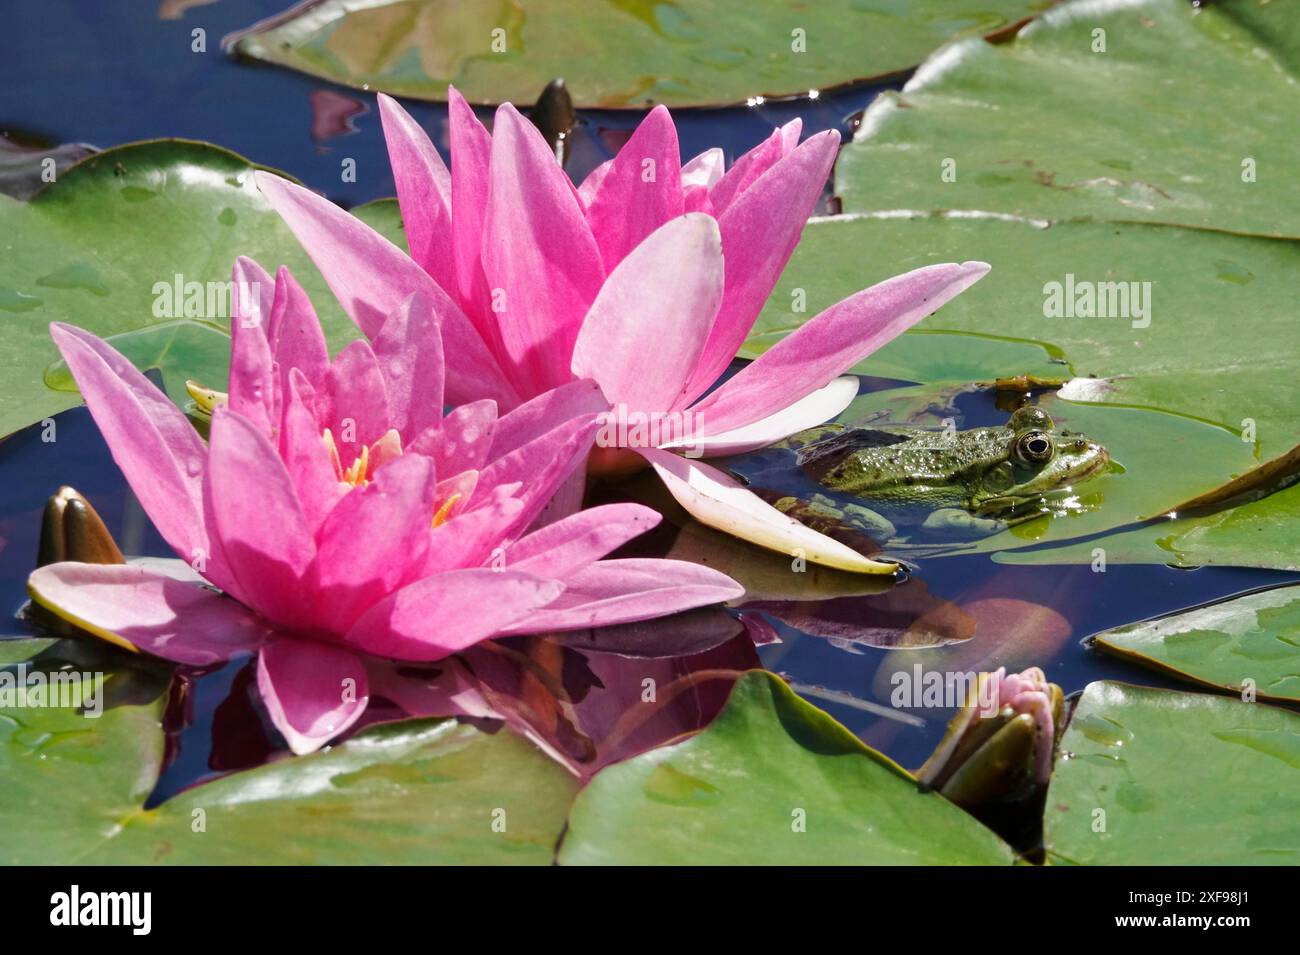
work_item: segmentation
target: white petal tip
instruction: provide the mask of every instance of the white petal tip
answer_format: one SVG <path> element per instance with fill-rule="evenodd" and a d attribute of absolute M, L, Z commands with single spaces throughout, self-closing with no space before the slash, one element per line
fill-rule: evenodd
<path fill-rule="evenodd" d="M 718 470 L 658 449 L 646 449 L 642 451 L 679 504 L 701 523 L 767 549 L 813 563 L 853 573 L 893 575 L 900 569 L 897 564 L 872 559 L 802 524 L 779 511 Z"/>

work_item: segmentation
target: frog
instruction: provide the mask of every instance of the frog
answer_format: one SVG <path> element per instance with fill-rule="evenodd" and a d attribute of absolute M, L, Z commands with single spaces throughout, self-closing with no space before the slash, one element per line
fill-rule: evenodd
<path fill-rule="evenodd" d="M 1110 459 L 1106 447 L 1085 435 L 1057 428 L 1048 412 L 1034 405 L 1017 409 L 1005 425 L 956 431 L 898 427 L 855 427 L 833 424 L 802 431 L 782 443 L 795 453 L 799 468 L 829 492 L 858 499 L 878 518 L 873 529 L 879 534 L 883 520 L 887 532 L 917 524 L 933 535 L 988 534 L 1054 510 L 1052 503 L 1071 496 L 1076 486 L 1108 470 Z M 799 518 L 799 511 L 828 512 L 836 509 L 825 495 L 815 495 L 808 501 L 783 500 L 781 509 Z"/>

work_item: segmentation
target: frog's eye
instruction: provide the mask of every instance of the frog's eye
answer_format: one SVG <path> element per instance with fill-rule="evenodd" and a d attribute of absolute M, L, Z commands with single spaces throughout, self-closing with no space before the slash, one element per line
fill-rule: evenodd
<path fill-rule="evenodd" d="M 1054 452 L 1054 446 L 1051 439 L 1046 433 L 1036 430 L 1029 430 L 1017 436 L 1014 449 L 1017 457 L 1021 462 L 1031 465 L 1041 465 L 1051 460 Z"/>

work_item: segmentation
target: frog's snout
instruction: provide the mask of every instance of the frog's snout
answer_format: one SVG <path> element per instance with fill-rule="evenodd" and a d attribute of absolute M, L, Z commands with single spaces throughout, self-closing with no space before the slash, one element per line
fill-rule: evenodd
<path fill-rule="evenodd" d="M 1098 474 L 1108 466 L 1110 459 L 1108 450 L 1104 445 L 1080 436 L 1069 443 L 1066 447 L 1067 453 L 1077 457 L 1084 466 L 1083 472 L 1076 477 L 1080 479 Z"/>

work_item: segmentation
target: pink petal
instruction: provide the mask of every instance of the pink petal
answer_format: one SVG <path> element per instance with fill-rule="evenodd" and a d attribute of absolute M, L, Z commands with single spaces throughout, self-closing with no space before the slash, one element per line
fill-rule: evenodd
<path fill-rule="evenodd" d="M 240 598 L 268 618 L 288 627 L 302 622 L 301 582 L 315 555 L 315 547 L 289 474 L 268 438 L 254 425 L 226 407 L 216 408 L 210 428 L 209 461 L 203 487 L 208 526 L 219 541 L 226 562 L 238 583 Z"/>
<path fill-rule="evenodd" d="M 56 322 L 50 326 L 52 336 L 69 367 L 112 454 L 150 520 L 174 551 L 186 561 L 205 556 L 210 577 L 220 585 L 227 575 L 209 543 L 203 515 L 202 484 L 208 450 L 184 414 L 111 346 L 86 331 Z"/>
<path fill-rule="evenodd" d="M 684 189 L 690 186 L 702 186 L 707 190 L 713 188 L 720 180 L 724 172 L 725 160 L 722 148 L 714 147 L 701 152 L 681 167 L 681 182 Z"/>
<path fill-rule="evenodd" d="M 435 661 L 497 634 L 502 628 L 555 599 L 563 588 L 558 582 L 510 570 L 475 569 L 455 571 L 422 579 L 398 591 L 363 614 L 346 637 L 347 643 L 379 656 L 412 661 Z"/>
<path fill-rule="evenodd" d="M 580 629 L 641 621 L 741 597 L 745 589 L 724 574 L 691 562 L 659 559 L 620 559 L 600 561 L 565 577 L 565 592 L 552 604 L 538 610 L 503 631 L 507 634 L 536 633 Z"/>
<path fill-rule="evenodd" d="M 827 309 L 782 340 L 693 407 L 709 434 L 740 428 L 775 413 L 820 388 L 983 277 L 990 268 L 985 262 L 927 266 L 881 282 Z"/>
<path fill-rule="evenodd" d="M 707 189 L 703 186 L 697 185 L 685 186 L 683 192 L 683 212 L 697 212 L 716 217 Z"/>
<path fill-rule="evenodd" d="M 373 348 L 384 383 L 388 408 L 388 424 L 408 440 L 441 421 L 444 402 L 444 358 L 441 339 L 434 315 L 427 301 L 417 294 L 405 302 L 384 324 L 374 341 Z"/>
<path fill-rule="evenodd" d="M 297 237 L 320 270 L 345 311 L 369 337 L 377 335 L 385 320 L 414 293 L 424 294 L 438 316 L 445 349 L 458 357 L 449 372 L 448 391 L 452 403 L 492 396 L 508 408 L 520 400 L 476 330 L 458 306 L 412 259 L 374 230 L 324 198 L 261 170 L 254 173 L 260 189 Z"/>
<path fill-rule="evenodd" d="M 467 510 L 477 487 L 479 472 L 475 470 L 466 470 L 447 478 L 440 479 L 436 486 L 434 506 L 435 512 L 448 504 L 452 505 L 447 512 L 448 519 L 463 513 Z M 451 498 L 458 498 L 454 503 Z"/>
<path fill-rule="evenodd" d="M 782 156 L 787 155 L 798 146 L 802 129 L 802 121 L 801 117 L 797 117 L 785 124 L 779 130 L 782 142 Z"/>
<path fill-rule="evenodd" d="M 235 411 L 247 418 L 269 435 L 273 434 L 278 421 L 275 415 L 275 378 L 271 348 L 268 338 L 275 286 L 269 275 L 254 260 L 241 256 L 236 261 L 232 271 L 231 332 L 232 339 L 228 391 L 228 405 Z"/>
<path fill-rule="evenodd" d="M 784 126 L 774 130 L 768 139 L 739 158 L 710 191 L 711 202 L 720 214 L 764 174 L 797 146 L 802 126 L 802 120 L 797 118 Z"/>
<path fill-rule="evenodd" d="M 594 200 L 605 178 L 613 168 L 614 159 L 610 159 L 595 167 L 584 179 L 578 188 L 578 194 L 584 208 L 589 208 Z"/>
<path fill-rule="evenodd" d="M 497 423 L 496 403 L 491 398 L 458 406 L 443 419 L 441 423 L 420 433 L 408 447 L 408 452 L 426 455 L 434 459 L 437 474 L 454 475 L 466 471 L 480 469 L 488 460 Z"/>
<path fill-rule="evenodd" d="M 483 340 L 494 350 L 499 346 L 499 335 L 490 306 L 490 297 L 481 262 L 481 248 L 490 181 L 491 137 L 466 101 L 453 86 L 448 91 L 448 130 L 452 160 L 451 178 L 452 236 L 457 295 L 465 310 L 478 329 Z"/>
<path fill-rule="evenodd" d="M 320 426 L 312 410 L 315 404 L 314 392 L 301 371 L 295 368 L 291 370 L 289 390 L 280 437 L 280 453 L 300 501 L 308 531 L 314 536 L 323 521 L 343 493 L 338 476 L 323 439 Z"/>
<path fill-rule="evenodd" d="M 322 631 L 343 635 L 363 611 L 412 578 L 423 561 L 430 537 L 436 479 L 431 460 L 419 455 L 405 454 L 385 465 L 368 485 L 351 490 L 339 501 L 322 524 L 316 536 L 317 554 L 310 575 L 314 618 Z"/>
<path fill-rule="evenodd" d="M 411 256 L 444 290 L 456 289 L 452 245 L 451 176 L 437 150 L 423 129 L 395 100 L 383 93 L 378 93 L 378 105 L 395 182 L 402 220 Z"/>
<path fill-rule="evenodd" d="M 525 530 L 536 530 L 573 515 L 581 510 L 586 497 L 589 459 L 589 454 L 575 466 L 553 491 L 549 499 Z"/>
<path fill-rule="evenodd" d="M 471 509 L 456 516 L 431 531 L 424 565 L 416 576 L 424 577 L 462 569 L 474 569 L 482 566 L 496 553 L 504 554 L 504 545 L 509 542 L 508 532 L 525 522 L 521 519 L 526 504 L 516 496 L 519 484 L 499 486 L 484 493 Z"/>
<path fill-rule="evenodd" d="M 686 450 L 688 456 L 719 456 L 739 454 L 767 446 L 790 435 L 833 419 L 848 407 L 858 394 L 859 383 L 855 375 L 835 379 L 825 386 L 798 400 L 775 413 L 752 423 L 727 431 L 712 434 L 709 417 L 705 416 L 699 420 L 700 431 L 682 440 L 660 445 L 665 448 Z"/>
<path fill-rule="evenodd" d="M 568 179 L 539 132 L 508 103 L 498 109 L 492 140 L 491 181 L 484 227 L 483 267 L 489 287 L 500 306 L 498 317 L 502 345 L 517 374 L 520 392 L 530 395 L 570 380 L 569 365 L 578 328 L 603 282 L 604 272 L 596 244 Z"/>
<path fill-rule="evenodd" d="M 598 560 L 628 541 L 658 525 L 661 519 L 659 512 L 633 502 L 594 507 L 566 517 L 522 538 L 506 550 L 506 562 L 511 569 L 544 575 L 562 579 Z"/>
<path fill-rule="evenodd" d="M 667 108 L 661 105 L 655 107 L 642 121 L 631 137 L 614 158 L 590 198 L 584 197 L 588 207 L 587 219 L 600 250 L 606 271 L 611 270 L 647 237 L 665 223 L 682 214 L 682 175 L 676 130 Z"/>
<path fill-rule="evenodd" d="M 656 229 L 612 270 L 583 322 L 573 352 L 571 371 L 579 377 L 589 377 L 599 383 L 608 401 L 638 415 L 669 410 L 682 398 L 690 372 L 696 367 L 722 298 L 724 280 L 721 239 L 716 220 L 699 212 L 676 217 Z"/>
<path fill-rule="evenodd" d="M 284 737 L 295 754 L 302 755 L 313 752 L 352 725 L 364 712 L 369 700 L 369 687 L 365 666 L 355 653 L 336 645 L 281 636 L 267 644 L 259 654 L 257 672 L 258 689 L 271 720 Z"/>
<path fill-rule="evenodd" d="M 361 449 L 374 443 L 389 430 L 391 421 L 386 385 L 379 361 L 369 343 L 362 339 L 350 343 L 336 356 L 327 373 L 317 399 L 318 414 L 323 426 L 329 428 L 336 445 L 342 467 L 346 469 L 361 454 Z"/>
<path fill-rule="evenodd" d="M 272 631 L 255 615 L 234 600 L 196 582 L 187 582 L 134 565 L 108 565 L 65 562 L 40 567 L 29 576 L 28 589 L 35 601 L 97 636 L 176 663 L 200 667 L 223 662 L 235 654 L 256 649 Z"/>
<path fill-rule="evenodd" d="M 765 548 L 807 561 L 854 572 L 892 574 L 897 571 L 897 565 L 873 560 L 785 515 L 720 471 L 698 461 L 689 461 L 670 452 L 657 449 L 640 449 L 679 504 L 699 522 Z"/>
<path fill-rule="evenodd" d="M 800 238 L 805 221 L 819 197 L 835 158 L 839 134 L 832 130 L 813 136 L 771 167 L 719 214 L 726 268 L 726 287 L 718 317 L 688 389 L 689 401 L 706 391 L 734 358 Z M 725 178 L 714 191 L 715 207 L 717 191 L 727 183 Z"/>
<path fill-rule="evenodd" d="M 314 385 L 322 380 L 329 366 L 329 354 L 319 320 L 308 296 L 287 268 L 282 266 L 276 274 L 274 299 L 271 312 L 271 344 L 274 361 L 279 367 L 282 401 L 287 397 L 290 372 L 296 368 Z"/>
<path fill-rule="evenodd" d="M 583 463 L 600 426 L 598 415 L 584 415 L 565 422 L 538 438 L 494 460 L 480 472 L 479 487 L 488 488 L 519 482 L 523 485 L 518 497 L 525 505 L 515 524 L 504 533 L 512 533 L 524 529 L 535 519 L 565 479 Z"/>
<path fill-rule="evenodd" d="M 552 430 L 567 421 L 581 415 L 602 413 L 610 408 L 598 384 L 588 379 L 581 379 L 542 393 L 498 418 L 488 459 L 493 460 Z"/>

